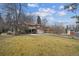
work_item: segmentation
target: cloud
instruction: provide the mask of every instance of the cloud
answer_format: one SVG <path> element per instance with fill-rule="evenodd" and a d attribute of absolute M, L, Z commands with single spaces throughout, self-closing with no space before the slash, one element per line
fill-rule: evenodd
<path fill-rule="evenodd" d="M 39 8 L 38 11 L 30 13 L 25 14 L 28 15 L 33 15 L 38 16 L 38 15 L 42 17 L 50 16 L 55 13 L 57 12 L 53 9 L 51 8 Z"/>
<path fill-rule="evenodd" d="M 54 9 L 50 8 L 39 8 L 39 12 L 50 13 L 55 13 L 56 11 Z"/>
<path fill-rule="evenodd" d="M 48 21 L 49 25 L 51 25 L 54 20 L 55 20 L 53 16 L 54 13 L 55 15 L 56 11 L 54 9 L 50 8 L 39 8 L 37 12 L 29 13 L 26 14 L 29 15 L 33 15 L 38 16 L 38 14 L 41 18 L 42 19 L 46 18 Z"/>
<path fill-rule="evenodd" d="M 48 15 L 48 13 L 42 12 L 37 12 L 33 14 L 38 15 L 40 15 L 38 16 L 44 17 Z"/>
<path fill-rule="evenodd" d="M 53 9 L 51 8 L 39 8 L 37 12 L 31 13 L 34 15 L 38 15 L 42 17 L 50 16 L 51 15 L 57 12 Z"/>
<path fill-rule="evenodd" d="M 48 20 L 48 24 L 46 25 L 50 25 L 49 26 L 53 24 L 54 24 L 55 20 L 56 19 L 52 16 L 49 16 L 45 18 Z"/>
<path fill-rule="evenodd" d="M 40 19 L 46 18 L 48 21 L 49 25 L 53 24 L 51 23 L 54 22 L 55 18 L 54 20 L 53 14 L 57 13 L 55 12 L 57 11 L 52 8 L 39 8 L 37 12 L 29 13 L 26 14 L 29 15 L 33 15 L 38 16 L 38 15 L 42 18 Z"/>
<path fill-rule="evenodd" d="M 58 12 L 59 16 L 65 16 L 66 14 L 66 12 L 64 11 L 60 11 Z"/>
<path fill-rule="evenodd" d="M 64 9 L 64 6 L 62 5 L 58 7 L 60 8 L 58 9 Z"/>
<path fill-rule="evenodd" d="M 31 7 L 38 7 L 38 4 L 34 3 L 28 3 L 28 6 Z"/>

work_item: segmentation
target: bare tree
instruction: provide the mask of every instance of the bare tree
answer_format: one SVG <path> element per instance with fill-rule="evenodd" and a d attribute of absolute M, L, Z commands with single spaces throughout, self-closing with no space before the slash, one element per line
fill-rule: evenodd
<path fill-rule="evenodd" d="M 46 20 L 48 19 L 42 19 L 42 26 L 46 27 L 44 26 L 46 26 L 48 21 Z"/>
<path fill-rule="evenodd" d="M 8 19 L 10 21 L 8 21 L 10 25 L 10 27 L 12 27 L 15 29 L 13 31 L 16 33 L 14 34 L 18 34 L 19 26 L 20 21 L 22 18 L 25 19 L 23 18 L 24 16 L 22 8 L 23 5 L 20 3 L 14 4 L 16 3 L 6 3 L 8 4 L 4 4 L 4 9 L 6 12 L 7 16 L 5 17 L 7 17 L 6 21 Z M 12 23 L 12 26 L 11 25 Z"/>
<path fill-rule="evenodd" d="M 3 12 L 5 15 L 4 14 L 5 20 L 6 25 L 5 26 L 7 27 L 4 27 L 8 30 L 6 31 L 11 31 L 15 33 L 16 34 L 21 33 L 19 32 L 24 32 L 27 28 L 28 30 L 28 24 L 33 24 L 31 23 L 35 22 L 33 17 L 35 16 L 31 15 L 26 15 L 26 11 L 24 11 L 24 7 L 27 8 L 27 4 L 15 3 L 8 3 L 4 4 L 1 5 L 3 5 L 2 8 L 3 6 L 2 10 L 5 12 Z M 38 23 L 40 23 L 39 20 Z"/>
<path fill-rule="evenodd" d="M 43 28 L 44 31 L 44 33 L 47 27 L 47 22 L 48 22 L 46 18 L 44 18 L 43 20 L 42 18 L 41 24 Z"/>
<path fill-rule="evenodd" d="M 4 21 L 0 13 L 0 33 L 4 32 Z"/>
<path fill-rule="evenodd" d="M 64 9 L 65 9 L 74 13 L 76 15 L 71 17 L 72 18 L 76 18 L 77 19 L 76 24 L 76 31 L 79 31 L 79 14 L 78 16 L 77 12 L 79 5 L 78 3 L 73 3 L 69 4 L 65 6 L 64 5 Z"/>
<path fill-rule="evenodd" d="M 52 26 L 53 32 L 55 34 L 61 34 L 65 33 L 65 29 L 63 25 L 61 24 L 56 24 Z"/>

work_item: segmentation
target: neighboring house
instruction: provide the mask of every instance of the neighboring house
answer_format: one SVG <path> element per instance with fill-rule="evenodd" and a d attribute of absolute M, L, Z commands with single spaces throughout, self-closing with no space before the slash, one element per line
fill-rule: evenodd
<path fill-rule="evenodd" d="M 41 19 L 38 15 L 37 19 L 37 23 L 36 24 L 32 23 L 34 24 L 30 23 L 27 24 L 28 28 L 26 31 L 26 33 L 33 34 L 37 34 L 35 33 L 39 34 L 44 33 L 43 27 L 41 25 Z"/>
<path fill-rule="evenodd" d="M 79 21 L 77 21 L 76 24 L 76 32 L 79 32 Z"/>
<path fill-rule="evenodd" d="M 43 29 L 41 25 L 42 24 L 28 24 L 28 29 L 29 30 L 25 31 L 31 34 L 34 34 L 39 33 L 37 34 L 44 33 Z"/>
<path fill-rule="evenodd" d="M 72 26 L 67 26 L 66 31 L 67 35 L 75 35 L 75 28 L 72 24 Z"/>

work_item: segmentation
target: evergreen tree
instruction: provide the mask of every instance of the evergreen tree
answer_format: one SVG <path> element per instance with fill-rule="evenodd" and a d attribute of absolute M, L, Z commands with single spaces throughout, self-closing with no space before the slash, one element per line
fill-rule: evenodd
<path fill-rule="evenodd" d="M 39 15 L 37 18 L 37 24 L 40 24 L 41 26 L 41 19 Z"/>

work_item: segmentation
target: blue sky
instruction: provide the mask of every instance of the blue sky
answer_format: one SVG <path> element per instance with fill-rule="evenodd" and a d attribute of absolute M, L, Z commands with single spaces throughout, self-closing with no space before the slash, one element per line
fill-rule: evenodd
<path fill-rule="evenodd" d="M 65 25 L 74 25 L 76 20 L 75 19 L 71 19 L 71 17 L 75 14 L 71 12 L 69 12 L 66 10 L 64 10 L 64 5 L 68 5 L 65 3 L 28 3 L 26 8 L 24 8 L 25 11 L 27 15 L 33 15 L 38 16 L 38 15 L 42 18 L 40 19 L 46 18 L 48 21 L 49 26 L 50 25 L 58 23 L 56 24 L 60 23 L 63 23 Z M 77 11 L 78 12 L 79 14 L 79 11 Z"/>
<path fill-rule="evenodd" d="M 66 2 L 65 4 L 63 3 L 38 3 L 40 4 L 35 3 L 37 4 L 31 3 L 26 4 L 28 5 L 26 10 L 27 12 L 27 14 L 31 14 L 32 16 L 32 14 L 37 16 L 38 14 L 42 19 L 45 18 L 49 21 L 48 22 L 49 25 L 57 23 L 62 23 L 66 25 L 70 25 L 71 23 L 71 25 L 75 24 L 75 21 L 77 20 L 69 18 L 71 17 L 75 14 L 71 12 L 69 12 L 66 10 L 64 10 L 64 5 L 66 5 Z M 77 12 L 78 12 L 78 11 L 77 10 Z"/>

